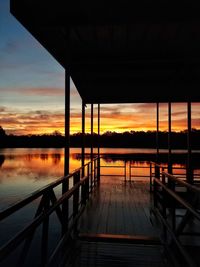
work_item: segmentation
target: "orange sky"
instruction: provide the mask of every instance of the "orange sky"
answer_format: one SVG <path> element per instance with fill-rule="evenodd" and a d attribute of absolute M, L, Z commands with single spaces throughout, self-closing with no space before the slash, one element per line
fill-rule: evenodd
<path fill-rule="evenodd" d="M 49 134 L 55 131 L 60 131 L 63 135 L 64 131 L 64 90 L 57 88 L 29 88 L 29 90 L 21 89 L 15 90 L 16 97 L 25 98 L 23 103 L 5 107 L 0 105 L 0 125 L 5 129 L 8 134 L 15 134 L 19 135 L 24 134 Z M 113 104 L 101 105 L 101 133 L 108 131 L 115 131 L 119 132 L 128 131 L 139 131 L 156 130 L 156 103 L 138 103 L 136 104 Z M 81 130 L 81 99 L 72 82 L 71 95 L 71 133 L 80 132 Z M 178 131 L 187 129 L 187 107 L 186 103 L 172 103 L 172 131 Z M 168 107 L 167 103 L 162 103 L 160 106 L 160 131 L 166 131 L 168 127 L 167 123 L 168 119 Z M 199 103 L 192 103 L 192 127 L 195 128 L 200 129 L 200 107 Z M 90 105 L 87 105 L 86 110 L 86 132 L 90 132 Z M 97 105 L 94 105 L 94 131 L 97 132 Z M 39 96 L 42 99 L 39 106 L 35 104 Z M 32 100 L 32 105 L 29 105 L 24 102 Z M 45 102 L 42 104 L 42 100 Z"/>

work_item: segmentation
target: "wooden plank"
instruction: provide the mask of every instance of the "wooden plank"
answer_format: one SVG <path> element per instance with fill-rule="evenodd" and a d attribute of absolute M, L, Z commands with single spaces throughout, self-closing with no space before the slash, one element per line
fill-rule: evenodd
<path fill-rule="evenodd" d="M 153 236 L 139 235 L 131 235 L 113 234 L 104 234 L 80 233 L 79 235 L 79 239 L 86 241 L 99 242 L 108 242 L 127 243 L 139 244 L 154 245 L 159 245 L 161 244 L 159 238 Z"/>
<path fill-rule="evenodd" d="M 84 213 L 79 225 L 79 231 L 83 233 L 93 233 L 116 234 L 143 235 L 158 236 L 158 233 L 151 223 L 148 209 L 150 209 L 150 200 L 148 182 L 135 181 L 130 183 L 124 183 L 123 179 L 116 177 L 116 179 L 110 178 L 108 177 L 102 181 L 99 188 L 95 193 Z"/>
<path fill-rule="evenodd" d="M 81 241 L 79 249 L 79 255 L 73 263 L 73 267 L 92 267 L 96 266 L 101 267 L 107 266 L 112 267 L 132 266 L 143 267 L 173 267 L 173 264 L 168 264 L 167 260 L 165 256 L 162 252 L 161 246 L 157 245 L 128 244 L 124 243 L 116 243 L 110 242 L 112 243 L 98 242 L 91 242 Z"/>

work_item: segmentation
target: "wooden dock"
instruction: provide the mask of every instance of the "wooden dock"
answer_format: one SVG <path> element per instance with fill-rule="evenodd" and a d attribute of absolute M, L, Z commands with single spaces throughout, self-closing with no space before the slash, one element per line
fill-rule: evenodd
<path fill-rule="evenodd" d="M 80 229 L 81 233 L 89 233 L 135 235 L 145 235 L 156 236 L 158 235 L 150 220 L 150 214 L 149 212 L 151 204 L 151 197 L 149 191 L 149 182 L 139 181 L 125 181 L 124 178 L 115 176 L 107 176 L 101 178 L 100 186 L 96 189 L 85 210 L 83 215 L 80 220 Z"/>
<path fill-rule="evenodd" d="M 143 266 L 147 267 L 152 265 L 158 267 L 171 266 L 167 260 L 159 237 L 159 231 L 157 227 L 151 219 L 150 210 L 152 201 L 149 189 L 149 181 L 126 181 L 123 177 L 111 176 L 102 176 L 100 184 L 93 193 L 93 197 L 88 202 L 85 210 L 80 218 L 78 228 L 78 240 L 75 246 L 75 254 L 72 258 L 67 260 L 66 266 L 92 266 Z"/>

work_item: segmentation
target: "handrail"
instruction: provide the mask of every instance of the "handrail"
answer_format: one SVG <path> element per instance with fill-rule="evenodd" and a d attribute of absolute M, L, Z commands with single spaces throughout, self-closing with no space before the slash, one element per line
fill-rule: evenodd
<path fill-rule="evenodd" d="M 54 181 L 35 191 L 24 198 L 25 199 L 20 200 L 9 207 L 0 212 L 0 220 L 4 219 L 13 213 L 22 208 L 37 198 L 41 196 L 49 190 L 52 189 L 60 184 L 74 176 L 74 174 L 86 167 L 87 165 L 91 164 L 91 161 L 89 161 L 89 162 L 80 167 L 76 169 L 72 172 L 66 176 L 64 176 Z M 95 160 L 99 157 L 95 157 L 94 160 Z"/>
<path fill-rule="evenodd" d="M 190 190 L 194 192 L 200 192 L 200 188 L 197 187 L 184 181 L 179 179 L 173 175 L 166 172 L 162 172 L 162 176 L 163 175 L 176 182 L 179 184 L 183 185 L 184 186 Z"/>
<path fill-rule="evenodd" d="M 84 208 L 90 193 L 97 184 L 99 172 L 95 172 L 95 168 L 99 168 L 100 164 L 98 160 L 100 158 L 96 157 L 94 159 L 88 162 L 68 175 L 60 178 L 53 182 L 45 186 L 41 189 L 37 190 L 12 206 L 4 210 L 0 214 L 0 221 L 6 218 L 33 201 L 34 200 L 42 196 L 39 203 L 35 216 L 23 229 L 18 232 L 10 239 L 4 244 L 0 248 L 0 261 L 4 260 L 8 255 L 22 243 L 22 241 L 29 239 L 32 240 L 31 236 L 34 235 L 36 228 L 43 223 L 42 241 L 47 240 L 44 245 L 44 249 L 48 249 L 48 238 L 45 236 L 48 235 L 49 223 L 49 218 L 52 213 L 56 212 L 58 218 L 62 228 L 62 235 L 68 235 L 69 237 L 69 232 L 73 230 L 76 231 L 77 224 L 76 223 L 77 218 L 79 217 Z M 57 198 L 53 189 L 57 186 L 65 182 L 71 178 L 73 178 L 73 185 L 68 191 L 64 193 L 57 199 Z M 66 211 L 60 208 L 60 206 L 65 204 L 73 195 L 72 210 L 70 208 L 70 214 Z M 47 254 L 43 253 L 46 255 L 41 255 L 43 263 L 47 261 Z M 87 171 L 85 176 L 84 171 L 80 172 L 88 165 Z M 25 258 L 27 254 L 28 249 L 22 257 Z M 68 211 L 68 205 L 68 203 L 66 207 Z"/>
<path fill-rule="evenodd" d="M 194 210 L 195 209 L 191 206 L 193 205 L 191 205 L 178 195 L 172 190 L 162 183 L 159 179 L 155 178 L 154 178 L 156 182 L 157 183 L 170 195 L 178 202 L 183 206 L 189 211 L 200 221 L 200 214 Z"/>
<path fill-rule="evenodd" d="M 69 199 L 78 188 L 82 185 L 84 181 L 88 179 L 88 177 L 86 176 L 77 183 L 69 190 L 60 197 L 55 204 L 54 204 L 44 213 L 43 213 L 34 219 L 33 219 L 31 223 L 18 233 L 10 240 L 9 240 L 7 244 L 0 248 L 1 256 L 3 258 L 13 249 L 23 241 L 26 236 L 27 235 L 31 232 L 39 225 L 43 222 L 45 218 L 49 216 L 53 211 L 65 201 L 63 200 Z"/>
<path fill-rule="evenodd" d="M 62 177 L 51 183 L 38 190 L 35 191 L 24 198 L 25 199 L 20 200 L 11 206 L 0 212 L 0 220 L 4 219 L 13 213 L 22 208 L 37 198 L 41 196 L 49 190 L 52 189 L 60 184 L 66 180 L 72 177 L 73 175 L 70 174 L 70 175 L 63 177 Z"/>
<path fill-rule="evenodd" d="M 154 177 L 154 210 L 160 219 L 163 226 L 163 236 L 166 243 L 168 242 L 167 233 L 169 233 L 171 237 L 174 241 L 183 257 L 189 266 L 195 266 L 192 257 L 186 252 L 184 247 L 181 241 L 178 237 L 180 235 L 184 235 L 183 229 L 188 224 L 187 218 L 194 217 L 200 222 L 200 214 L 198 210 L 195 205 L 195 204 L 198 199 L 198 195 L 196 195 L 200 193 L 200 188 L 197 187 L 177 178 L 177 177 L 164 171 L 161 172 L 162 180 L 160 178 Z M 176 185 L 181 185 L 191 191 L 195 193 L 194 198 L 191 202 L 187 199 L 184 199 L 176 190 Z M 177 225 L 176 220 L 176 207 L 180 208 L 180 206 L 186 210 L 183 220 Z M 165 178 L 168 178 L 168 182 L 167 182 Z"/>

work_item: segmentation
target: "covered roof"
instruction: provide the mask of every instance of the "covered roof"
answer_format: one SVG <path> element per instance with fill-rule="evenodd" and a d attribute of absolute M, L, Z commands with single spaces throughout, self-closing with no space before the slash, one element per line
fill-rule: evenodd
<path fill-rule="evenodd" d="M 22 24 L 51 54 L 66 70 L 70 70 L 70 74 L 83 100 L 87 103 L 119 103 L 154 102 L 200 102 L 200 14 L 199 1 L 189 0 L 139 0 L 135 1 L 131 0 L 64 0 L 51 1 L 39 0 L 11 0 L 11 12 Z"/>

